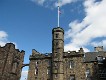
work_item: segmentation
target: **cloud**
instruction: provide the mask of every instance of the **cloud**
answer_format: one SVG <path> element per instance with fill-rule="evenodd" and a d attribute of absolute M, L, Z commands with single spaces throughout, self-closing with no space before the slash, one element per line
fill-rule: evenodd
<path fill-rule="evenodd" d="M 106 48 L 106 40 L 102 40 L 101 42 L 96 41 L 91 43 L 93 46 L 99 46 L 97 45 L 102 46 L 105 48 Z"/>
<path fill-rule="evenodd" d="M 8 34 L 4 31 L 0 31 L 0 46 L 5 46 L 6 43 L 10 43 L 10 41 L 8 39 Z M 15 48 L 18 48 L 18 45 L 14 42 L 11 43 L 15 44 Z"/>
<path fill-rule="evenodd" d="M 31 1 L 36 3 L 40 5 L 43 5 L 46 0 L 31 0 Z"/>
<path fill-rule="evenodd" d="M 60 6 L 61 7 L 67 4 L 69 4 L 77 1 L 79 0 L 61 0 L 60 3 L 56 2 L 55 3 L 55 7 Z"/>
<path fill-rule="evenodd" d="M 0 46 L 4 46 L 8 41 L 7 39 L 8 35 L 5 31 L 0 31 Z"/>
<path fill-rule="evenodd" d="M 26 70 L 27 71 L 22 71 L 21 75 L 21 79 L 19 80 L 27 80 L 28 71 Z"/>
<path fill-rule="evenodd" d="M 58 2 L 58 0 L 30 0 L 33 2 L 37 4 L 43 6 L 48 7 L 52 8 L 50 7 L 54 8 L 58 6 L 59 5 L 61 6 L 59 7 L 65 6 L 63 5 L 74 3 L 72 2 L 80 1 L 78 0 L 60 0 L 59 4 Z"/>
<path fill-rule="evenodd" d="M 85 47 L 89 45 L 93 46 L 91 45 L 96 46 L 102 44 L 102 45 L 105 44 L 105 40 L 102 41 L 104 42 L 97 43 L 95 42 L 98 42 L 97 39 L 96 38 L 99 38 L 106 37 L 106 21 L 105 23 L 106 19 L 106 0 L 103 0 L 99 2 L 96 2 L 96 0 L 85 0 L 84 3 L 85 13 L 86 15 L 84 19 L 80 22 L 77 20 L 74 21 L 69 24 L 69 29 L 66 33 L 65 35 L 65 39 L 70 39 L 70 42 L 69 43 L 65 45 L 65 50 L 71 50 L 69 49 L 74 50 L 74 49 L 78 50 L 78 48 L 82 47 L 86 50 L 84 51 L 90 51 Z M 97 40 L 93 40 L 95 39 L 96 39 Z M 98 45 L 95 45 L 96 44 Z"/>

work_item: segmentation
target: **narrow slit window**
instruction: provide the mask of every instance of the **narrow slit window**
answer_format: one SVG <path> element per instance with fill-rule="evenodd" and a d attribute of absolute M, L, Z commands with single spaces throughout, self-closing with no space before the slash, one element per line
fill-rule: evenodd
<path fill-rule="evenodd" d="M 58 46 L 58 42 L 56 42 L 56 46 Z"/>

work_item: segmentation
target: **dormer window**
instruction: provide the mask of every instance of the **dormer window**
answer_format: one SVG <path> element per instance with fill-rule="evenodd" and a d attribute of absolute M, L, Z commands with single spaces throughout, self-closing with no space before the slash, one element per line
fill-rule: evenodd
<path fill-rule="evenodd" d="M 103 64 L 103 56 L 97 56 L 98 65 L 99 64 Z"/>

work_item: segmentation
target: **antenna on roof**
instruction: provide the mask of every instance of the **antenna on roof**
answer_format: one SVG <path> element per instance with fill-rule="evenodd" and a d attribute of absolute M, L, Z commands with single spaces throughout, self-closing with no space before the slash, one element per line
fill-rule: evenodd
<path fill-rule="evenodd" d="M 60 27 L 60 0 L 58 0 L 58 27 Z"/>

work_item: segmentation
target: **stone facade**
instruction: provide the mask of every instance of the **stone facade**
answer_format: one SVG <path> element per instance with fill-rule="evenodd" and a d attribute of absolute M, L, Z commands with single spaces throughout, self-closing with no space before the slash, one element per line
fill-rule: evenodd
<path fill-rule="evenodd" d="M 29 59 L 30 61 L 29 65 L 28 78 L 27 80 L 106 80 L 106 51 L 103 51 L 103 47 L 95 47 L 95 51 L 93 52 L 84 52 L 83 48 L 79 48 L 81 49 L 77 52 L 76 51 L 72 51 L 64 52 L 64 30 L 62 28 L 58 27 L 52 30 L 52 53 L 50 53 L 42 54 L 36 51 L 37 50 L 32 50 L 32 54 Z"/>
<path fill-rule="evenodd" d="M 0 47 L 0 80 L 20 80 L 22 67 L 23 66 L 24 56 L 25 53 L 22 49 L 21 53 L 18 49 L 15 49 L 15 45 L 12 43 L 7 43 L 4 47 Z"/>
<path fill-rule="evenodd" d="M 103 46 L 95 47 L 94 49 L 96 50 L 93 52 L 84 52 L 83 48 L 80 48 L 78 52 L 74 51 L 72 51 L 64 52 L 64 31 L 62 28 L 58 27 L 52 30 L 52 51 L 53 52 L 49 53 L 42 54 L 37 51 L 33 49 L 32 52 L 32 53 L 29 58 L 30 62 L 29 64 L 23 64 L 25 52 L 22 49 L 21 53 L 18 49 L 15 49 L 15 45 L 12 43 L 7 43 L 4 47 L 0 47 L 0 80 L 20 80 L 21 75 L 21 71 L 24 66 L 29 66 L 28 76 L 27 80 L 106 80 L 106 51 L 103 50 Z"/>

